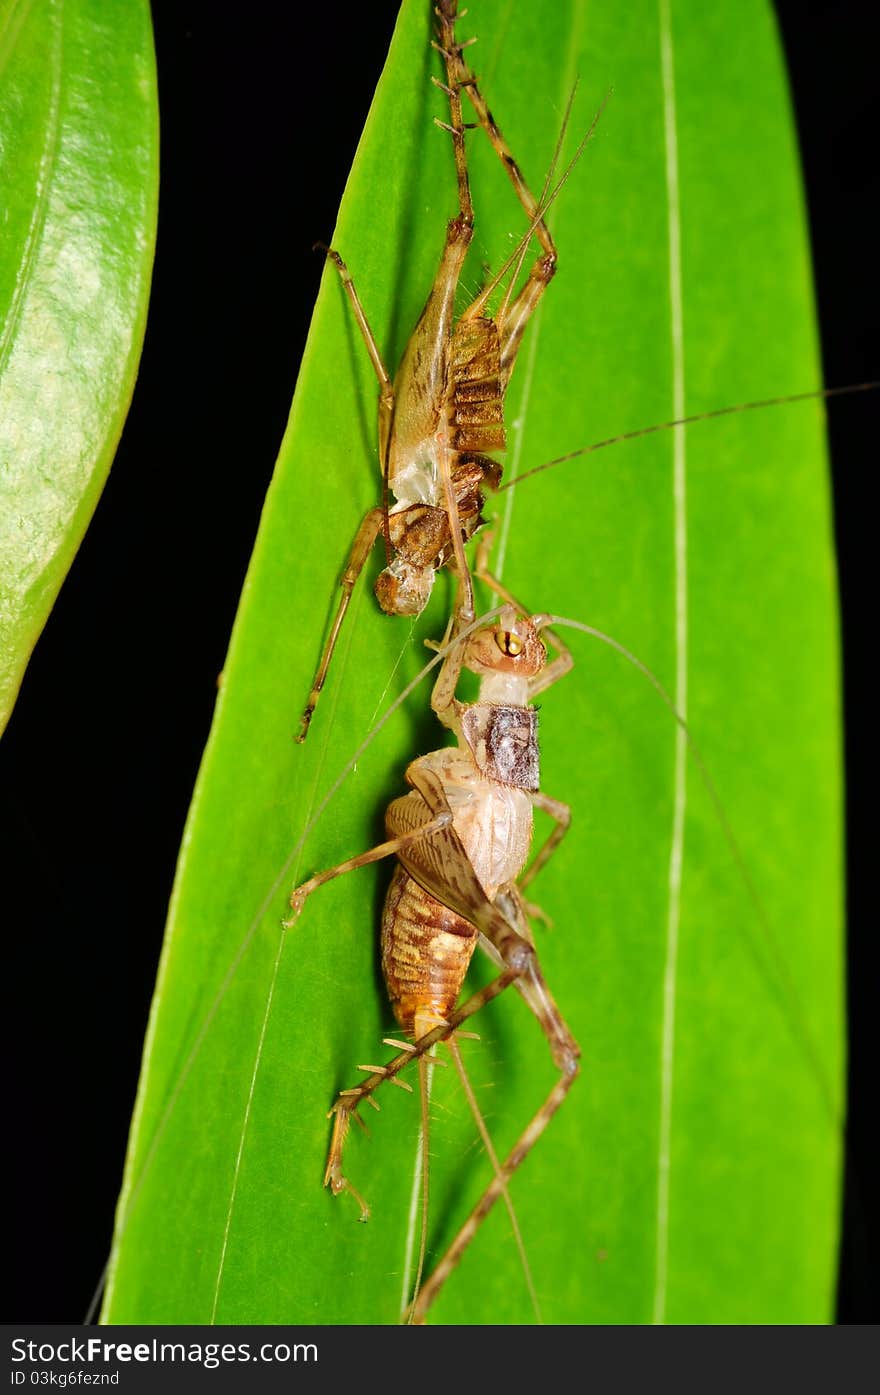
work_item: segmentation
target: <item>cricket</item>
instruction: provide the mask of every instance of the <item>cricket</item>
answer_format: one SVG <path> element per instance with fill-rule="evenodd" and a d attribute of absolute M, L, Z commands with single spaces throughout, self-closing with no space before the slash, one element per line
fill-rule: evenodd
<path fill-rule="evenodd" d="M 420 1287 L 424 1240 L 411 1313 L 419 1322 L 497 1197 L 506 1193 L 506 1181 L 532 1148 L 563 1101 L 576 1074 L 579 1050 L 556 1006 L 540 971 L 523 890 L 549 859 L 570 823 L 569 806 L 540 792 L 535 697 L 571 669 L 571 655 L 555 635 L 556 658 L 550 665 L 539 633 L 548 626 L 548 616 L 530 618 L 481 566 L 478 573 L 507 603 L 497 624 L 481 628 L 447 655 L 433 691 L 431 708 L 459 743 L 415 760 L 404 775 L 413 792 L 391 804 L 385 820 L 390 841 L 304 883 L 292 894 L 293 928 L 308 896 L 329 879 L 391 855 L 400 863 L 389 890 L 383 917 L 382 954 L 384 975 L 399 1026 L 414 1039 L 390 1066 L 368 1067 L 369 1081 L 341 1093 L 334 1107 L 335 1123 L 325 1180 L 335 1193 L 352 1191 L 366 1220 L 369 1210 L 343 1171 L 343 1148 L 351 1118 L 363 1100 L 376 1106 L 375 1091 L 414 1059 L 419 1059 L 422 1114 L 423 1237 L 427 1233 L 429 1200 L 428 1103 L 427 1066 L 436 1059 L 423 1053 L 436 1039 L 448 1043 L 470 1102 L 473 1098 L 454 1036 L 455 1029 L 513 982 L 538 1020 L 561 1075 L 431 1277 Z M 479 935 L 503 972 L 460 1008 L 456 1006 Z M 542 808 L 554 821 L 554 830 L 525 873 L 535 808 Z M 463 666 L 481 677 L 478 703 L 462 704 L 454 695 Z M 488 1140 L 485 1123 L 474 1107 L 480 1135 Z"/>
<path fill-rule="evenodd" d="M 548 17 L 482 0 L 464 8 L 406 3 L 359 157 L 375 192 L 401 108 L 418 113 L 400 136 L 407 214 L 365 195 L 344 204 L 315 321 L 328 344 L 304 364 L 281 462 L 295 462 L 310 419 L 339 421 L 318 481 L 285 468 L 255 556 L 251 594 L 286 587 L 294 623 L 238 631 L 195 808 L 223 823 L 210 848 L 193 833 L 179 876 L 105 1302 L 105 1320 L 505 1323 L 825 1321 L 840 1151 L 840 945 L 836 915 L 832 696 L 799 697 L 834 662 L 833 579 L 820 486 L 822 406 L 815 400 L 649 433 L 658 424 L 806 391 L 820 380 L 801 289 L 806 253 L 786 241 L 792 181 L 760 179 L 761 161 L 784 158 L 764 130 L 745 133 L 735 95 L 744 78 L 736 45 L 694 98 L 706 46 L 719 43 L 689 5 L 644 6 L 638 50 L 620 47 L 619 12 Z M 747 188 L 761 187 L 760 217 L 728 168 L 699 145 L 710 129 L 720 149 L 749 136 Z M 377 608 L 369 594 L 374 546 L 386 548 L 380 593 L 412 582 L 419 603 Z M 335 527 L 305 556 L 299 528 L 326 488 Z M 742 290 L 769 241 L 774 274 L 760 297 Z M 361 410 L 340 406 L 337 378 L 350 368 Z M 735 238 L 710 219 L 720 205 L 743 214 Z M 181 1256 L 173 1232 L 185 1219 L 202 1237 Z M 561 641 L 559 616 L 574 616 L 590 637 Z M 587 131 L 565 113 L 577 76 Z M 194 1149 L 203 1157 L 181 1194 L 178 1173 Z M 772 110 L 777 76 L 769 59 L 762 109 Z M 719 186 L 693 211 L 709 166 Z M 577 163 L 559 147 L 567 119 Z M 808 827 L 791 822 L 790 808 L 812 810 Z M 630 436 L 592 456 L 589 443 Z M 234 679 L 253 664 L 248 694 Z"/>

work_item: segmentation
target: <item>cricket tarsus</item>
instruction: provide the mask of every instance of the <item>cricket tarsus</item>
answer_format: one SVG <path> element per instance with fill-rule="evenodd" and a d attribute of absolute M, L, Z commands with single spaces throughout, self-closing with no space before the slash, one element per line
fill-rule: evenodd
<path fill-rule="evenodd" d="M 561 1016 L 541 972 L 520 888 L 546 860 L 569 824 L 567 807 L 542 795 L 538 787 L 538 753 L 533 696 L 571 667 L 571 657 L 555 636 L 550 636 L 558 655 L 549 665 L 540 633 L 547 617 L 530 618 L 510 602 L 495 623 L 480 627 L 447 653 L 432 694 L 432 708 L 459 743 L 414 760 L 404 773 L 412 792 L 393 801 L 386 814 L 387 841 L 314 877 L 292 892 L 293 922 L 314 890 L 334 877 L 391 855 L 399 861 L 386 898 L 382 927 L 382 967 L 396 1019 L 413 1044 L 353 1089 L 342 1091 L 333 1108 L 334 1124 L 324 1183 L 336 1194 L 350 1190 L 366 1219 L 367 1204 L 348 1179 L 343 1166 L 344 1141 L 359 1105 L 415 1059 L 421 1061 L 437 1041 L 450 1039 L 460 1025 L 514 983 L 543 1030 L 560 1077 L 503 1165 L 491 1153 L 496 1175 L 446 1255 L 413 1300 L 409 1319 L 419 1323 L 486 1215 L 563 1101 L 578 1071 L 579 1048 Z M 502 970 L 495 979 L 456 1008 L 470 959 L 481 940 Z M 558 826 L 528 872 L 524 873 L 532 836 L 532 814 L 536 805 L 555 815 Z M 481 679 L 479 701 L 464 704 L 455 695 L 463 667 Z"/>

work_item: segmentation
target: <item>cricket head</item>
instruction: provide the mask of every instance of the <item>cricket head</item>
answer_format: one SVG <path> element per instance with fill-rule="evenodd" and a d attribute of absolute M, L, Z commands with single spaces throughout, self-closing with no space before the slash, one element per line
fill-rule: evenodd
<path fill-rule="evenodd" d="M 413 565 L 398 553 L 377 578 L 374 591 L 382 610 L 389 615 L 417 616 L 423 611 L 430 597 L 434 582 L 435 570 L 432 566 Z"/>
<path fill-rule="evenodd" d="M 512 606 L 506 606 L 495 622 L 479 630 L 467 641 L 463 665 L 478 675 L 503 674 L 528 679 L 537 675 L 545 667 L 546 651 L 533 618 L 519 614 Z"/>

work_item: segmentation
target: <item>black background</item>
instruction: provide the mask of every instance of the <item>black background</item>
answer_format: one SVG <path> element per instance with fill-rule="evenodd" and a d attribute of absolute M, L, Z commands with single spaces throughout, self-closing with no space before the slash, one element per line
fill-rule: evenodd
<path fill-rule="evenodd" d="M 150 318 L 135 398 L 105 494 L 31 663 L 0 754 L 7 1009 L 6 1193 L 17 1238 L 6 1260 L 6 1320 L 79 1321 L 107 1254 L 142 1041 L 179 839 L 214 703 L 215 689 L 321 273 L 312 242 L 330 236 L 342 188 L 393 27 L 395 5 L 197 5 L 154 0 L 163 139 L 161 220 Z M 779 3 L 805 156 L 828 386 L 878 377 L 878 356 L 868 337 L 876 328 L 876 107 L 871 108 L 875 52 L 868 4 Z M 876 456 L 877 402 L 868 398 L 838 402 L 830 412 L 845 635 L 851 879 L 851 1104 L 839 1321 L 851 1323 L 878 1319 L 877 1155 L 870 1129 L 877 952 L 863 919 L 869 874 L 868 828 L 857 815 L 872 793 L 865 764 L 867 667 L 868 508 L 859 495 Z M 356 25 L 357 43 L 335 43 L 335 30 Z"/>

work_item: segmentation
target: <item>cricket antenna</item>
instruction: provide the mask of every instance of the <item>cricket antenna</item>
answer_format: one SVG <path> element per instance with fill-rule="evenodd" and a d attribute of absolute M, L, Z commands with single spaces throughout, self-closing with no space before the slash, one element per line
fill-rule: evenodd
<path fill-rule="evenodd" d="M 880 387 L 880 380 L 869 380 L 864 382 L 832 388 L 817 389 L 734 404 L 627 431 L 586 445 L 534 467 L 500 485 L 495 493 L 500 493 L 520 484 L 525 480 L 573 459 L 588 455 L 603 449 L 679 427 L 689 426 L 729 415 L 812 400 L 830 400 L 840 397 L 875 391 Z"/>

